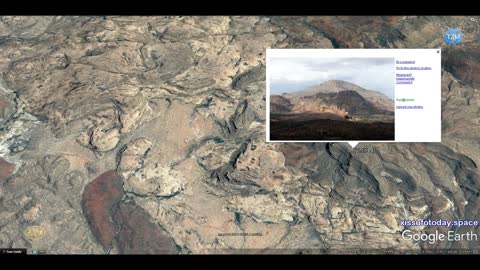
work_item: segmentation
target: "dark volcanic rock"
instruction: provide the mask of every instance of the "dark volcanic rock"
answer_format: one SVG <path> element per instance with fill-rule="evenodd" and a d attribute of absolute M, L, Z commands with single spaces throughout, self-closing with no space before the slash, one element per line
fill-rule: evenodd
<path fill-rule="evenodd" d="M 116 244 L 120 254 L 172 254 L 177 253 L 177 248 L 172 238 L 165 234 L 158 224 L 151 221 L 149 214 L 145 212 L 145 210 L 137 205 L 133 202 L 122 202 L 113 216 L 114 221 L 119 229 Z"/>
<path fill-rule="evenodd" d="M 480 53 L 479 52 L 480 46 L 477 45 L 465 48 L 454 48 L 444 51 L 442 57 L 442 63 L 446 70 L 450 72 L 463 83 L 471 85 L 474 88 L 480 88 L 480 78 L 476 74 L 480 74 L 480 65 L 478 61 L 480 57 Z"/>
<path fill-rule="evenodd" d="M 298 120 L 294 121 L 288 120 L 282 120 L 282 118 L 276 118 L 277 120 L 270 123 L 271 132 L 270 137 L 271 140 L 322 140 L 326 141 L 331 140 L 356 140 L 360 141 L 377 140 L 394 140 L 395 136 L 394 129 L 395 131 L 394 123 L 376 122 L 372 123 L 350 122 L 346 120 L 340 121 L 330 119 Z"/>

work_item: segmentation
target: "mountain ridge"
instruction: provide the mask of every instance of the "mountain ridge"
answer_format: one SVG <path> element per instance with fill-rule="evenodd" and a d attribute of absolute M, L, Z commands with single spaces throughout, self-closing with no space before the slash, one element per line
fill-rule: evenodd
<path fill-rule="evenodd" d="M 320 84 L 308 87 L 302 90 L 284 94 L 281 95 L 291 100 L 296 98 L 301 97 L 313 96 L 319 93 L 337 93 L 342 91 L 351 90 L 355 91 L 367 100 L 376 106 L 379 110 L 392 111 L 394 107 L 394 103 L 393 99 L 378 91 L 373 90 L 369 90 L 352 83 L 346 81 L 340 80 L 329 80 Z"/>

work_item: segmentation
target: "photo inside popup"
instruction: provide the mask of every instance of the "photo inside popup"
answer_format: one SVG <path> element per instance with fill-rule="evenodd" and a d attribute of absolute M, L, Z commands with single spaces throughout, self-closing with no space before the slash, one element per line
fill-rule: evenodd
<path fill-rule="evenodd" d="M 269 64 L 271 68 L 270 79 L 269 111 L 270 121 L 270 140 L 293 141 L 299 140 L 317 141 L 393 141 L 395 136 L 394 72 L 394 58 L 272 58 Z"/>

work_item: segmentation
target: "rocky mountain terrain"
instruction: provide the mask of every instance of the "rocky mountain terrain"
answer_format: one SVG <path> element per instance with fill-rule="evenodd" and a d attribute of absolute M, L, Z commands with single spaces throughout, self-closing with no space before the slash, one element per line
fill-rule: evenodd
<path fill-rule="evenodd" d="M 286 95 L 291 98 L 296 97 L 309 97 L 317 95 L 323 93 L 337 93 L 345 91 L 353 91 L 357 93 L 362 97 L 375 106 L 380 110 L 390 111 L 394 111 L 394 101 L 390 98 L 384 94 L 378 91 L 365 89 L 357 85 L 345 81 L 337 80 L 330 80 L 315 86 L 309 87 L 303 90 L 290 93 Z"/>
<path fill-rule="evenodd" d="M 294 107 L 290 99 L 282 95 L 271 95 L 270 98 L 270 111 L 273 113 L 287 113 L 291 112 Z"/>
<path fill-rule="evenodd" d="M 479 242 L 439 242 L 434 245 L 403 240 L 401 219 L 480 219 L 480 162 L 479 67 L 478 62 L 479 18 L 459 17 L 190 17 L 91 17 L 81 16 L 29 17 L 13 16 L 0 19 L 0 247 L 33 248 L 52 253 L 130 254 L 135 253 L 355 253 L 362 249 L 370 253 L 431 250 L 438 253 L 444 249 L 479 248 Z M 360 144 L 355 150 L 343 143 L 265 143 L 265 49 L 270 48 L 379 48 L 442 48 L 442 143 Z M 457 46 L 445 45 L 442 34 L 451 27 L 461 28 L 463 35 L 462 43 Z M 30 240 L 23 232 L 30 226 L 41 226 L 45 233 L 41 239 Z M 480 231 L 479 227 L 459 227 L 456 232 Z M 415 232 L 433 231 L 433 227 L 410 227 Z M 287 110 L 292 105 L 283 100 L 279 104 Z"/>
<path fill-rule="evenodd" d="M 275 114 L 282 113 L 326 113 L 335 114 L 341 116 L 352 114 L 362 114 L 366 115 L 373 114 L 383 114 L 387 113 L 392 114 L 394 110 L 394 101 L 380 92 L 365 89 L 353 84 L 341 81 L 328 81 L 316 86 L 307 88 L 307 89 L 286 94 L 280 95 L 270 95 L 270 112 Z"/>
<path fill-rule="evenodd" d="M 345 111 L 349 114 L 377 114 L 382 113 L 381 109 L 380 109 L 372 103 L 367 100 L 361 95 L 357 92 L 353 90 L 346 90 L 336 93 L 319 93 L 306 99 L 322 100 L 326 104 L 332 106 L 333 104 L 337 108 Z"/>
<path fill-rule="evenodd" d="M 271 140 L 288 141 L 308 140 L 313 141 L 343 141 L 347 140 L 362 141 L 369 140 L 373 141 L 394 140 L 395 136 L 394 115 L 394 101 L 380 92 L 364 89 L 356 85 L 343 81 L 328 81 L 316 86 L 310 87 L 304 90 L 278 95 L 271 95 L 269 100 L 270 106 L 270 131 L 269 135 Z"/>
<path fill-rule="evenodd" d="M 311 87 L 304 90 L 282 95 L 270 95 L 270 112 L 275 114 L 284 113 L 327 113 L 339 115 L 339 116 L 360 114 L 364 115 L 377 114 L 392 114 L 394 110 L 394 103 L 391 99 L 379 92 L 364 89 L 351 84 L 352 88 L 358 90 L 337 89 L 338 91 L 332 90 L 329 88 L 323 88 L 323 84 L 318 87 Z M 325 83 L 330 85 L 330 82 Z"/>

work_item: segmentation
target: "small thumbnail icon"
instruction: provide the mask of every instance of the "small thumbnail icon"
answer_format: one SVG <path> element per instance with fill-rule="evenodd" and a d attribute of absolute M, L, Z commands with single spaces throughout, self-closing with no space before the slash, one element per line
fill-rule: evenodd
<path fill-rule="evenodd" d="M 456 29 L 450 29 L 444 34 L 444 38 L 445 42 L 451 45 L 454 45 L 460 43 L 462 39 L 462 34 L 460 30 Z"/>
<path fill-rule="evenodd" d="M 28 226 L 24 231 L 24 236 L 31 240 L 38 240 L 44 237 L 45 233 L 45 229 L 43 227 L 39 226 Z"/>

